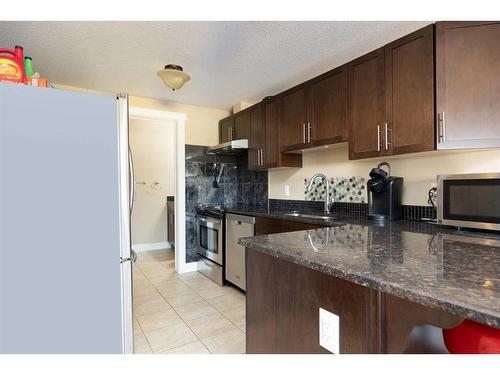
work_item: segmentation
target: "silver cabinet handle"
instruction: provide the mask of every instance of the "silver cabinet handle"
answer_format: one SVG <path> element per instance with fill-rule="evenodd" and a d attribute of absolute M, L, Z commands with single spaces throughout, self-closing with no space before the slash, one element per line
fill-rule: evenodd
<path fill-rule="evenodd" d="M 438 143 L 441 143 L 445 142 L 445 125 L 446 127 L 445 119 L 445 112 L 442 112 L 438 114 Z"/>
<path fill-rule="evenodd" d="M 385 150 L 387 150 L 389 149 L 389 145 L 391 145 L 391 143 L 387 140 L 389 139 L 388 132 L 392 129 L 389 129 L 388 124 L 387 122 L 384 123 L 385 137 Z"/>
<path fill-rule="evenodd" d="M 257 151 L 257 165 L 259 166 L 261 165 L 260 156 L 260 149 L 255 150 Z"/>
<path fill-rule="evenodd" d="M 264 158 L 263 149 L 260 149 L 261 157 L 261 166 L 265 165 L 264 164 Z"/>
<path fill-rule="evenodd" d="M 241 225 L 243 223 L 239 220 L 235 220 L 234 223 L 234 224 L 238 225 Z"/>
<path fill-rule="evenodd" d="M 307 130 L 308 134 L 308 143 L 312 142 L 311 141 L 311 126 L 310 122 L 308 122 L 308 126 Z"/>
<path fill-rule="evenodd" d="M 306 125 L 304 121 L 303 126 L 303 143 L 306 143 Z"/>
<path fill-rule="evenodd" d="M 377 151 L 379 152 L 381 151 L 380 134 L 380 125 L 377 125 Z"/>

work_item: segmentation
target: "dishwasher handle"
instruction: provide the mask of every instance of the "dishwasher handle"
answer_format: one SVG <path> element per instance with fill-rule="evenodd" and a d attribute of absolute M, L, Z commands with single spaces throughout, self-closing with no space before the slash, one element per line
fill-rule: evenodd
<path fill-rule="evenodd" d="M 241 215 L 229 213 L 227 214 L 226 215 L 226 221 L 228 222 L 230 221 L 237 225 L 242 225 L 243 223 L 250 224 L 255 224 L 255 219 L 253 216 Z"/>

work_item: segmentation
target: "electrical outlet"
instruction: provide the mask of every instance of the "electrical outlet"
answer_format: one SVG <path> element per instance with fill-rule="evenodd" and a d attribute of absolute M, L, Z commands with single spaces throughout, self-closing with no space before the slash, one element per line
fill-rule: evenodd
<path fill-rule="evenodd" d="M 284 195 L 286 196 L 290 196 L 290 186 L 288 185 L 284 185 Z"/>
<path fill-rule="evenodd" d="M 339 316 L 321 308 L 319 310 L 319 332 L 320 346 L 335 354 L 340 354 L 340 347 Z"/>

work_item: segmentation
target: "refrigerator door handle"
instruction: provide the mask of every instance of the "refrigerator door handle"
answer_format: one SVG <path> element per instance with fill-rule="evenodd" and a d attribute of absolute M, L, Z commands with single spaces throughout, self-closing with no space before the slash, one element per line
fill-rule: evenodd
<path fill-rule="evenodd" d="M 133 204 L 135 196 L 135 185 L 136 185 L 135 181 L 134 166 L 132 154 L 130 147 L 129 148 L 129 197 L 130 213 L 132 213 L 133 208 Z"/>
<path fill-rule="evenodd" d="M 120 257 L 120 263 L 122 263 L 130 261 L 133 263 L 135 263 L 137 260 L 137 253 L 133 250 L 131 248 L 131 256 L 130 258 L 126 258 Z"/>

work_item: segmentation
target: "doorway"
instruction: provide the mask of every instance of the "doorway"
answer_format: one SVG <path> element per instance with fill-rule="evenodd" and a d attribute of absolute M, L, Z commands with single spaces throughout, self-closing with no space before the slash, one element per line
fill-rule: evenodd
<path fill-rule="evenodd" d="M 185 165 L 184 161 L 185 155 L 184 147 L 186 114 L 131 106 L 129 110 L 129 141 L 134 162 L 135 191 L 133 209 L 131 219 L 131 234 L 132 248 L 137 252 L 162 250 L 160 257 L 172 260 L 176 272 L 181 273 L 191 271 L 190 265 L 186 265 L 185 256 L 185 241 L 184 237 L 185 225 Z M 174 213 L 170 217 L 174 216 L 175 226 L 175 244 L 168 241 L 168 219 L 167 198 L 174 201 Z"/>

